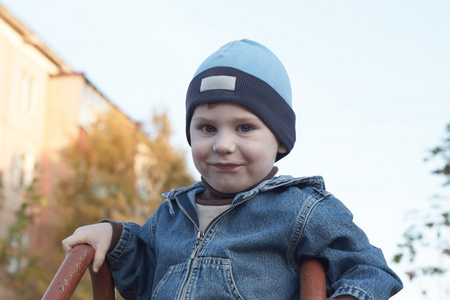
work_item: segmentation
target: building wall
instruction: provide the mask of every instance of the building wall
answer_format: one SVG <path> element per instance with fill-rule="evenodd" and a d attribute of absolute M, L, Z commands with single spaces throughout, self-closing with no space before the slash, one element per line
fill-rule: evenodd
<path fill-rule="evenodd" d="M 4 201 L 0 214 L 0 236 L 4 236 L 9 224 L 12 220 L 14 211 L 18 209 L 21 203 L 21 188 L 32 181 L 34 166 L 39 163 L 39 159 L 45 149 L 46 121 L 48 106 L 48 89 L 52 76 L 57 76 L 63 73 L 74 73 L 65 65 L 58 65 L 52 57 L 57 55 L 42 52 L 45 47 L 36 36 L 0 6 L 0 170 L 2 174 Z"/>
<path fill-rule="evenodd" d="M 98 119 L 98 115 L 112 110 L 115 119 L 132 133 L 138 128 L 136 124 L 106 98 L 83 74 L 75 72 L 42 42 L 38 37 L 0 5 L 0 166 L 3 200 L 0 204 L 0 239 L 7 235 L 9 227 L 15 219 L 14 213 L 20 208 L 23 200 L 23 188 L 30 184 L 35 175 L 39 178 L 38 191 L 45 197 L 41 198 L 49 204 L 56 200 L 52 191 L 59 180 L 68 170 L 62 159 L 61 152 L 67 145 L 75 140 L 80 142 L 89 133 L 90 125 Z M 27 243 L 38 249 L 45 249 L 50 213 L 45 204 L 33 210 L 33 225 L 27 233 Z M 0 279 L 0 299 L 12 298 L 7 287 L 2 286 Z"/>
<path fill-rule="evenodd" d="M 48 201 L 55 201 L 52 191 L 58 179 L 65 171 L 65 167 L 61 160 L 61 150 L 71 142 L 79 138 L 81 132 L 89 132 L 89 124 L 95 121 L 98 115 L 111 110 L 117 115 L 118 122 L 123 122 L 124 126 L 135 128 L 136 124 L 107 99 L 82 73 L 77 73 L 42 42 L 38 37 L 0 5 L 0 168 L 4 199 L 3 203 L 0 207 L 0 238 L 5 236 L 9 226 L 14 219 L 14 212 L 21 206 L 23 188 L 29 184 L 36 174 L 40 180 L 39 190 Z M 44 226 L 47 212 L 43 211 L 37 213 L 36 223 Z M 38 225 L 34 230 L 41 230 Z"/>
<path fill-rule="evenodd" d="M 75 140 L 82 146 L 88 144 L 91 125 L 101 114 L 110 113 L 115 123 L 125 130 L 129 130 L 129 134 L 141 138 L 147 137 L 140 129 L 139 125 L 134 122 L 119 109 L 95 86 L 81 73 L 77 73 L 45 45 L 38 37 L 0 5 L 0 177 L 3 187 L 0 191 L 0 199 L 4 199 L 0 205 L 0 238 L 6 237 L 9 228 L 15 219 L 15 213 L 23 202 L 24 188 L 31 183 L 34 176 L 39 178 L 38 192 L 42 195 L 42 202 L 49 204 L 56 200 L 53 191 L 59 180 L 69 171 L 62 158 L 62 150 Z M 45 249 L 50 217 L 49 205 L 44 204 L 33 209 L 33 223 L 26 236 L 28 244 L 36 249 Z M 136 187 L 145 186 L 146 177 L 141 174 L 144 167 L 150 164 L 148 158 L 152 149 L 138 148 L 138 154 L 135 158 L 135 174 L 137 178 Z M 0 299 L 12 299 L 11 292 L 2 282 L 0 277 Z"/>

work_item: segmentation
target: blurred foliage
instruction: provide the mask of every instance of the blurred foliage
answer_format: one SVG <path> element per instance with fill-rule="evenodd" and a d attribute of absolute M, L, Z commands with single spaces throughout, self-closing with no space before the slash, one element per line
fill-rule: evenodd
<path fill-rule="evenodd" d="M 81 132 L 80 137 L 70 143 L 66 148 L 61 150 L 61 159 L 57 165 L 58 178 L 53 179 L 52 201 L 47 205 L 49 212 L 45 249 L 30 249 L 20 242 L 26 237 L 27 229 L 33 225 L 33 216 L 30 212 L 30 206 L 35 206 L 46 201 L 37 201 L 41 198 L 36 192 L 36 181 L 27 191 L 22 206 L 16 214 L 16 220 L 10 229 L 10 236 L 1 243 L 0 253 L 2 266 L 7 266 L 11 257 L 17 257 L 20 262 L 19 271 L 9 275 L 3 271 L 9 279 L 8 285 L 14 290 L 16 299 L 40 299 L 44 293 L 64 258 L 61 242 L 64 238 L 72 234 L 75 229 L 81 226 L 98 222 L 103 219 L 123 220 L 143 224 L 163 201 L 162 193 L 174 188 L 191 185 L 194 181 L 186 170 L 185 153 L 173 148 L 170 143 L 170 123 L 165 113 L 155 115 L 152 121 L 152 135 L 145 133 L 139 124 L 133 123 L 117 110 L 100 116 L 87 130 Z M 92 299 L 92 293 L 89 276 L 85 275 L 71 299 Z"/>
<path fill-rule="evenodd" d="M 191 185 L 194 181 L 186 170 L 184 153 L 173 148 L 170 143 L 170 123 L 165 113 L 153 117 L 152 128 L 155 135 L 151 137 L 143 132 L 137 124 L 128 124 L 121 122 L 117 115 L 105 114 L 99 118 L 97 122 L 92 125 L 85 139 L 80 142 L 76 141 L 63 152 L 66 161 L 70 166 L 67 177 L 61 179 L 56 191 L 57 202 L 55 209 L 56 213 L 55 240 L 60 246 L 60 241 L 71 234 L 77 227 L 98 222 L 103 219 L 110 219 L 134 222 L 140 224 L 144 223 L 163 201 L 161 194 L 171 188 L 175 188 Z M 90 282 L 82 282 L 74 295 L 74 299 L 90 299 Z"/>
<path fill-rule="evenodd" d="M 5 198 L 3 192 L 3 172 L 0 171 L 0 209 L 4 208 L 3 207 L 4 202 Z"/>
<path fill-rule="evenodd" d="M 91 127 L 85 138 L 81 142 L 76 141 L 63 151 L 64 161 L 70 165 L 67 171 L 68 175 L 61 179 L 55 193 L 57 200 L 56 204 L 57 218 L 61 223 L 56 234 L 59 240 L 71 234 L 78 226 L 95 223 L 103 219 L 130 221 L 140 224 L 144 223 L 157 208 L 163 200 L 160 194 L 170 189 L 192 184 L 193 180 L 185 169 L 185 154 L 173 148 L 170 143 L 170 122 L 165 114 L 154 116 L 152 128 L 156 128 L 156 135 L 151 138 L 141 130 L 139 126 L 131 126 L 123 122 L 118 122 L 116 115 L 104 114 Z"/>
<path fill-rule="evenodd" d="M 447 126 L 446 130 L 447 134 L 447 138 L 444 139 L 443 144 L 434 148 L 431 152 L 432 156 L 435 157 L 440 157 L 443 161 L 444 162 L 443 166 L 433 171 L 434 174 L 441 175 L 445 176 L 446 180 L 444 186 L 449 186 L 450 184 L 450 122 Z"/>
<path fill-rule="evenodd" d="M 425 277 L 437 279 L 441 279 L 444 283 L 440 288 L 440 293 L 446 297 L 450 297 L 450 292 L 448 284 L 450 280 L 449 272 L 450 264 L 450 197 L 441 195 L 434 197 L 428 210 L 416 212 L 412 214 L 413 223 L 405 232 L 403 236 L 403 241 L 398 245 L 400 252 L 393 257 L 394 262 L 405 265 L 407 275 L 410 280 L 415 281 Z M 448 124 L 446 130 L 446 136 L 441 145 L 436 147 L 430 151 L 430 156 L 425 161 L 438 160 L 440 166 L 435 169 L 432 173 L 445 178 L 444 188 L 450 187 L 450 124 Z M 426 295 L 430 286 L 426 286 L 422 289 L 422 293 Z"/>
<path fill-rule="evenodd" d="M 52 278 L 45 275 L 45 269 L 39 255 L 39 250 L 30 246 L 27 232 L 32 224 L 36 213 L 42 205 L 42 197 L 38 192 L 38 179 L 35 178 L 30 185 L 20 190 L 23 200 L 19 208 L 15 213 L 15 220 L 10 226 L 6 238 L 0 239 L 0 277 L 3 285 L 8 287 L 15 292 L 15 296 L 19 299 L 36 299 L 36 295 L 42 295 L 42 281 L 38 280 L 40 278 Z M 0 191 L 3 199 L 2 187 L 0 184 Z"/>

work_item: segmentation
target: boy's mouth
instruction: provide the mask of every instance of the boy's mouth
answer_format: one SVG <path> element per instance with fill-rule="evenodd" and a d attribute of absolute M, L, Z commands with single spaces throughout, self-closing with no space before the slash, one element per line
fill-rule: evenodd
<path fill-rule="evenodd" d="M 216 164 L 212 164 L 212 166 L 220 170 L 227 171 L 231 171 L 236 169 L 241 166 L 239 164 L 225 163 L 214 163 Z"/>

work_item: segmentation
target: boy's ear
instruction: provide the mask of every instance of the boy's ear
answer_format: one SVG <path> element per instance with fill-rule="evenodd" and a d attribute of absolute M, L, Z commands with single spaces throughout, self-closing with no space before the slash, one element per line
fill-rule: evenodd
<path fill-rule="evenodd" d="M 281 153 L 286 153 L 288 150 L 287 149 L 284 145 L 280 143 L 278 147 L 278 151 L 276 152 Z"/>

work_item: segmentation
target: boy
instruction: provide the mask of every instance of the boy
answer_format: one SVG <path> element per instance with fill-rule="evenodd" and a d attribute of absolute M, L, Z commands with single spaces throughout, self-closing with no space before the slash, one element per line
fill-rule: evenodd
<path fill-rule="evenodd" d="M 327 290 L 329 297 L 339 299 L 387 299 L 402 288 L 399 278 L 388 268 L 381 251 L 370 244 L 364 232 L 353 223 L 351 214 L 342 203 L 326 190 L 321 177 L 296 178 L 289 176 L 274 177 L 277 171 L 274 163 L 288 154 L 295 144 L 295 115 L 291 107 L 291 90 L 288 75 L 282 64 L 270 50 L 253 41 L 243 40 L 228 43 L 206 59 L 197 71 L 187 91 L 186 104 L 186 131 L 195 166 L 201 175 L 201 183 L 164 194 L 165 201 L 143 226 L 131 223 L 107 221 L 77 229 L 74 234 L 63 241 L 63 248 L 66 253 L 76 244 L 87 243 L 97 249 L 93 270 L 98 270 L 106 255 L 118 290 L 125 299 L 298 299 L 299 265 L 303 259 L 313 257 L 321 260 L 326 268 Z"/>

